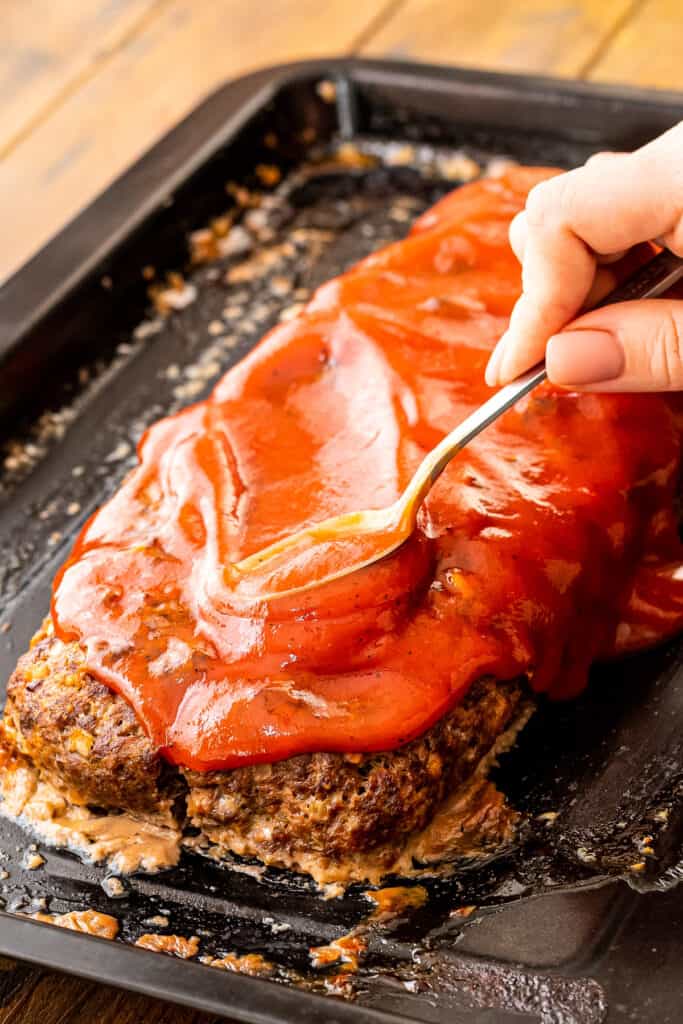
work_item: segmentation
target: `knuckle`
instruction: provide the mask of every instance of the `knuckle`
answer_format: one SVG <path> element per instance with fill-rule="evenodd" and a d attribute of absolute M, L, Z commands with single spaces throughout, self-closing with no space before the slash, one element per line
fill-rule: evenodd
<path fill-rule="evenodd" d="M 683 310 L 680 316 L 668 308 L 658 320 L 649 348 L 649 372 L 653 380 L 671 388 L 678 389 L 683 387 Z"/>
<path fill-rule="evenodd" d="M 525 210 L 528 227 L 532 230 L 543 228 L 549 219 L 555 207 L 555 199 L 556 191 L 555 182 L 560 179 L 552 179 L 535 185 L 530 191 L 527 198 Z"/>
<path fill-rule="evenodd" d="M 598 168 L 608 163 L 611 163 L 614 159 L 620 155 L 612 151 L 600 151 L 591 155 L 586 162 L 585 166 L 593 168 L 597 166 Z"/>
<path fill-rule="evenodd" d="M 583 179 L 583 169 L 577 169 L 540 183 L 529 192 L 526 206 L 527 222 L 531 230 L 557 230 L 570 224 L 581 195 Z"/>
<path fill-rule="evenodd" d="M 678 218 L 674 228 L 660 239 L 663 245 L 677 256 L 683 257 L 683 216 Z"/>
<path fill-rule="evenodd" d="M 525 212 L 523 211 L 515 216 L 509 225 L 508 234 L 508 238 L 511 245 L 516 254 L 520 256 L 525 244 L 527 231 L 527 221 Z"/>

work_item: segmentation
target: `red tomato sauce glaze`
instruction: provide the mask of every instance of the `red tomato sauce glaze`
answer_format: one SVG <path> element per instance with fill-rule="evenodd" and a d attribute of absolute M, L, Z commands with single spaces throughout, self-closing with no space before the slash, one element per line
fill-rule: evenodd
<path fill-rule="evenodd" d="M 405 240 L 384 249 L 321 288 L 297 319 L 277 327 L 218 383 L 209 399 L 155 424 L 139 443 L 139 465 L 85 526 L 55 584 L 51 616 L 58 636 L 84 645 L 87 668 L 130 701 L 148 733 L 166 759 L 197 769 L 229 768 L 318 750 L 352 752 L 392 749 L 418 736 L 456 704 L 479 676 L 527 677 L 533 689 L 561 699 L 581 692 L 592 661 L 647 646 L 680 629 L 683 623 L 683 570 L 674 507 L 679 481 L 681 406 L 676 396 L 578 394 L 543 385 L 476 439 L 447 469 L 421 509 L 418 532 L 393 555 L 343 579 L 264 602 L 231 586 L 229 566 L 283 536 L 342 512 L 386 506 L 398 497 L 424 453 L 488 396 L 483 370 L 520 291 L 520 270 L 507 242 L 508 226 L 532 185 L 553 172 L 514 167 L 502 176 L 461 187 L 419 218 Z M 314 552 L 298 576 L 316 573 Z"/>

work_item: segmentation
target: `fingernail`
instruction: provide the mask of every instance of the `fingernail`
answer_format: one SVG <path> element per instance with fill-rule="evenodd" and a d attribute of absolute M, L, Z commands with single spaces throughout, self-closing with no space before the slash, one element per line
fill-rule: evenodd
<path fill-rule="evenodd" d="M 498 372 L 503 356 L 507 336 L 505 333 L 499 341 L 490 358 L 485 371 L 485 380 L 488 386 L 493 387 L 497 385 L 498 381 Z"/>
<path fill-rule="evenodd" d="M 567 331 L 552 337 L 547 345 L 546 360 L 549 377 L 555 383 L 563 385 L 587 385 L 616 379 L 623 373 L 625 366 L 625 358 L 622 346 L 614 335 L 607 331 L 586 329 L 582 330 Z"/>

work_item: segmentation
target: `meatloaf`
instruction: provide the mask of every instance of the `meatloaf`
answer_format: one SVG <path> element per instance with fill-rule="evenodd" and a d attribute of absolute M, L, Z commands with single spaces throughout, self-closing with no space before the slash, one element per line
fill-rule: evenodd
<path fill-rule="evenodd" d="M 427 495 L 411 537 L 388 556 L 330 580 L 328 569 L 359 564 L 355 536 L 348 550 L 325 534 L 265 579 L 245 573 L 243 560 L 309 525 L 362 509 L 386 508 L 399 500 L 423 456 L 490 396 L 483 369 L 520 293 L 520 268 L 508 244 L 508 225 L 549 169 L 510 168 L 502 175 L 465 185 L 422 216 L 403 239 L 321 288 L 297 315 L 280 323 L 198 403 L 151 426 L 138 446 L 139 464 L 83 528 L 53 587 L 51 617 L 11 678 L 3 734 L 40 807 L 69 800 L 87 815 L 118 816 L 119 832 L 131 833 L 122 813 L 169 830 L 218 857 L 225 851 L 312 873 L 318 881 L 365 879 L 465 850 L 469 834 L 507 837 L 513 816 L 485 777 L 485 768 L 529 713 L 527 689 L 564 699 L 582 692 L 592 662 L 655 644 L 683 629 L 683 557 L 674 510 L 681 460 L 681 402 L 670 396 L 578 394 L 546 384 L 507 411 L 450 464 Z"/>
<path fill-rule="evenodd" d="M 372 754 L 318 753 L 299 755 L 271 764 L 253 765 L 226 771 L 200 772 L 174 767 L 158 756 L 128 702 L 87 672 L 78 643 L 65 643 L 54 636 L 48 620 L 10 678 L 5 715 L 6 740 L 34 766 L 40 776 L 75 803 L 130 813 L 142 819 L 153 819 L 169 805 L 177 823 L 198 834 L 195 843 L 260 859 L 263 863 L 308 871 L 320 880 L 373 876 L 396 865 L 407 845 L 426 827 L 446 795 L 458 791 L 473 777 L 480 762 L 529 705 L 519 681 L 498 682 L 486 677 L 472 687 L 463 702 L 418 739 L 397 750 Z M 480 814 L 485 802 L 496 816 L 501 808 L 488 789 L 478 794 Z"/>

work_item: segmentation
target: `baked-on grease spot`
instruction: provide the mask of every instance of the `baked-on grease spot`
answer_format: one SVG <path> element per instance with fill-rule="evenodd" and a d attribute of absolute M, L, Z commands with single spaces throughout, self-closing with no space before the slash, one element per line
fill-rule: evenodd
<path fill-rule="evenodd" d="M 80 910 L 61 914 L 55 914 L 37 913 L 32 915 L 34 919 L 69 930 L 76 931 L 111 940 L 117 937 L 119 930 L 119 922 L 115 917 L 93 910 Z"/>
<path fill-rule="evenodd" d="M 151 951 L 160 952 L 182 959 L 190 959 L 198 954 L 200 945 L 199 936 L 192 936 L 188 938 L 182 936 L 153 933 L 144 933 L 135 942 L 135 946 Z"/>

